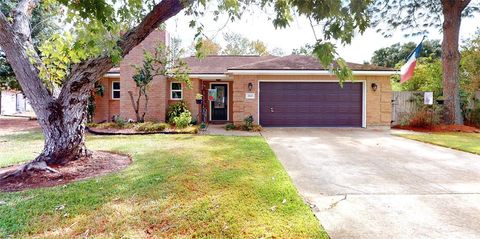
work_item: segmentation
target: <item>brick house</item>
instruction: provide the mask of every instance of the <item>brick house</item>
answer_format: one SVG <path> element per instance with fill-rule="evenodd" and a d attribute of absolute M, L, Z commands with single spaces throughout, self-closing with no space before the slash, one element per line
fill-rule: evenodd
<path fill-rule="evenodd" d="M 248 116 L 253 116 L 255 122 L 263 126 L 306 126 L 333 127 L 337 126 L 350 127 L 389 126 L 391 121 L 391 102 L 392 94 L 390 82 L 390 76 L 396 72 L 392 69 L 378 66 L 349 63 L 354 75 L 354 81 L 349 81 L 340 86 L 337 78 L 329 70 L 324 68 L 314 57 L 294 55 L 281 57 L 271 56 L 209 56 L 203 59 L 192 57 L 184 58 L 190 69 L 191 88 L 187 88 L 185 84 L 161 77 L 154 79 L 149 89 L 149 103 L 146 120 L 165 121 L 168 105 L 181 100 L 187 104 L 193 116 L 200 120 L 199 114 L 204 107 L 207 112 L 207 121 L 211 123 L 240 123 Z M 128 92 L 136 92 L 132 77 L 135 71 L 132 65 L 141 64 L 144 50 L 152 50 L 159 41 L 167 42 L 168 37 L 165 32 L 155 31 L 148 38 L 129 53 L 121 63 L 119 68 L 112 69 L 101 81 L 106 89 L 104 96 L 95 97 L 97 107 L 94 119 L 97 122 L 109 121 L 115 115 L 135 119 L 135 115 Z M 209 89 L 215 89 L 217 95 L 213 102 L 208 100 Z M 198 105 L 195 100 L 196 94 L 203 94 L 203 105 Z"/>

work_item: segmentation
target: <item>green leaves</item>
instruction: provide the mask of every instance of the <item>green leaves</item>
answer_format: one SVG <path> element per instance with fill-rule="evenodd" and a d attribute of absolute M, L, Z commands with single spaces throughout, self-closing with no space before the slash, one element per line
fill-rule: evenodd
<path fill-rule="evenodd" d="M 313 55 L 317 57 L 320 61 L 322 65 L 327 67 L 333 62 L 336 53 L 334 44 L 329 42 L 324 42 L 318 41 L 315 45 L 313 51 Z"/>
<path fill-rule="evenodd" d="M 222 49 L 222 54 L 229 55 L 268 55 L 269 53 L 267 47 L 265 43 L 259 40 L 250 40 L 238 33 L 231 32 L 233 33 L 226 33 L 223 35 L 224 39 L 227 44 L 223 50 Z"/>
<path fill-rule="evenodd" d="M 187 64 L 179 57 L 184 53 L 181 51 L 177 52 L 169 47 L 166 47 L 162 42 L 156 47 L 154 52 L 144 51 L 144 59 L 142 62 L 142 66 L 135 66 L 136 72 L 132 79 L 136 82 L 136 86 L 140 88 L 142 92 L 146 92 L 146 89 L 154 78 L 156 76 L 162 75 L 179 81 L 184 82 L 190 87 L 191 83 L 188 74 L 189 70 Z"/>
<path fill-rule="evenodd" d="M 349 80 L 353 80 L 353 75 L 352 71 L 348 66 L 345 60 L 341 58 L 339 58 L 335 60 L 335 64 L 336 63 L 333 69 L 334 74 L 338 77 L 340 81 L 340 84 L 343 88 L 343 85 L 344 81 Z"/>

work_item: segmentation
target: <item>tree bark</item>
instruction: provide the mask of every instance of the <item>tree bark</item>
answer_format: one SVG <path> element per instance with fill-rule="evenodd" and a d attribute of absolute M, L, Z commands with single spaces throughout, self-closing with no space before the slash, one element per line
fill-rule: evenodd
<path fill-rule="evenodd" d="M 58 164 L 63 164 L 81 157 L 90 155 L 85 146 L 84 132 L 87 115 L 87 107 L 89 94 L 94 88 L 94 84 L 115 65 L 109 56 L 102 56 L 74 65 L 57 98 L 51 95 L 39 77 L 39 70 L 43 65 L 32 44 L 30 27 L 31 13 L 38 4 L 40 0 L 21 0 L 13 12 L 14 19 L 13 24 L 9 22 L 4 14 L 0 12 L 0 47 L 4 50 L 7 59 L 12 67 L 19 82 L 25 94 L 29 99 L 36 114 L 44 135 L 45 143 L 42 153 L 22 169 L 37 168 L 48 168 L 47 165 Z M 162 23 L 171 17 L 177 14 L 188 5 L 191 1 L 173 0 L 161 0 L 146 16 L 139 25 L 126 33 L 118 43 L 122 56 L 126 55 Z"/>
<path fill-rule="evenodd" d="M 132 106 L 136 115 L 136 122 L 140 122 L 143 123 L 144 121 L 144 116 L 146 111 L 146 107 L 141 117 L 140 115 L 140 104 L 142 93 L 143 92 L 141 87 L 139 87 L 138 96 L 136 102 L 134 99 L 133 93 L 132 91 L 128 91 L 130 98 Z M 148 99 L 145 94 L 145 98 L 148 102 Z"/>
<path fill-rule="evenodd" d="M 442 56 L 443 74 L 443 91 L 445 111 L 445 122 L 448 124 L 463 124 L 463 117 L 460 106 L 459 83 L 459 68 L 461 56 L 459 50 L 459 34 L 461 23 L 462 12 L 471 0 L 460 1 L 454 0 L 442 0 L 443 14 L 444 18 L 443 27 Z"/>

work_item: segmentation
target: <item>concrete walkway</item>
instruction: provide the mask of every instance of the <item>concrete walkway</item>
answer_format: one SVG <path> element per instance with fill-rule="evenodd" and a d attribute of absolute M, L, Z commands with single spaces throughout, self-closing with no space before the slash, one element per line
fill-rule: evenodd
<path fill-rule="evenodd" d="M 480 156 L 418 142 L 391 135 L 389 130 L 292 128 L 268 128 L 262 133 L 292 178 L 301 195 L 314 207 L 315 214 L 332 238 L 480 238 Z"/>

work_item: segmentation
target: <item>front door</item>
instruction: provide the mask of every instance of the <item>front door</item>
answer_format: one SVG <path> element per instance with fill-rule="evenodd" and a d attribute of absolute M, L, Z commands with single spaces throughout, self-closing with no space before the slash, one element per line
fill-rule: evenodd
<path fill-rule="evenodd" d="M 216 97 L 214 101 L 211 101 L 210 110 L 211 108 L 211 120 L 214 121 L 227 121 L 228 119 L 228 85 L 226 84 L 212 84 L 210 89 L 216 89 L 217 92 Z"/>

